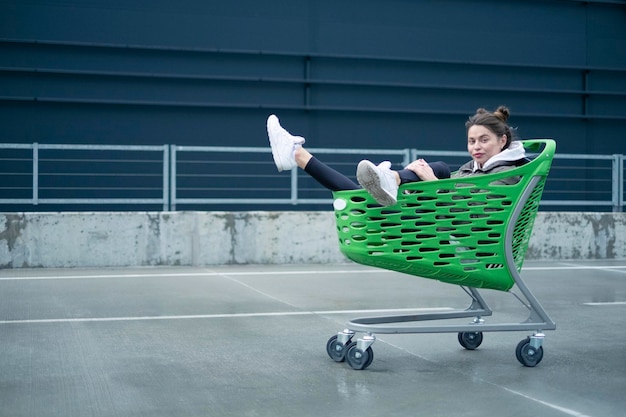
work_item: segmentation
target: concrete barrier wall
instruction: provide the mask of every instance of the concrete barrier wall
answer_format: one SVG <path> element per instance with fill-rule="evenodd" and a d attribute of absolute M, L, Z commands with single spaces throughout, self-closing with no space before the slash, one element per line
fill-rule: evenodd
<path fill-rule="evenodd" d="M 336 263 L 347 262 L 338 249 L 333 212 L 83 212 L 51 213 L 0 213 L 0 268 L 62 267 L 102 267 L 168 265 L 198 266 L 228 264 Z M 542 212 L 538 214 L 526 259 L 626 259 L 626 213 L 570 213 Z"/>

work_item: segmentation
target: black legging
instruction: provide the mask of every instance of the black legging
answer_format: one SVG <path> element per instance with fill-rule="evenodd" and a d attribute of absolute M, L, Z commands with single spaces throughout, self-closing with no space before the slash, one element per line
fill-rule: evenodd
<path fill-rule="evenodd" d="M 312 157 L 304 169 L 308 174 L 326 188 L 332 191 L 352 190 L 361 189 L 359 185 L 347 177 L 313 157 Z M 441 179 L 450 177 L 450 171 L 449 167 L 445 162 L 437 161 L 429 164 L 437 178 Z M 403 183 L 422 181 L 413 171 L 407 169 L 403 169 L 398 171 L 402 185 Z"/>

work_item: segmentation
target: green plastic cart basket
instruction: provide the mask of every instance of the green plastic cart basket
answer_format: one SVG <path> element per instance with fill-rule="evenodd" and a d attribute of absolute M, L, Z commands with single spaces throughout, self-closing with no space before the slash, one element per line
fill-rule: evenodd
<path fill-rule="evenodd" d="M 471 297 L 471 305 L 467 309 L 425 314 L 361 318 L 350 321 L 347 328 L 330 338 L 327 344 L 327 354 L 337 362 L 347 361 L 353 369 L 366 369 L 374 358 L 371 346 L 375 340 L 374 333 L 425 333 L 458 332 L 458 341 L 464 348 L 474 350 L 483 340 L 482 332 L 509 331 L 534 331 L 532 335 L 521 341 L 516 348 L 516 357 L 524 366 L 536 366 L 543 357 L 543 330 L 554 330 L 556 326 L 524 283 L 520 274 L 544 186 L 556 148 L 555 141 L 548 139 L 520 141 L 529 155 L 535 155 L 525 165 L 504 172 L 435 181 L 409 183 L 400 187 L 396 206 L 382 207 L 364 190 L 334 192 L 334 205 L 340 249 L 348 258 L 360 264 L 391 270 L 458 285 Z M 531 311 L 528 319 L 520 323 L 504 323 L 486 324 L 483 318 L 493 314 L 478 290 L 483 288 L 510 292 Z M 423 324 L 418 322 L 462 318 L 474 317 L 470 323 L 462 325 Z M 520 181 L 511 185 L 503 185 L 497 181 L 515 176 Z M 365 333 L 364 337 L 351 341 L 357 332 Z M 512 291 L 516 287 L 521 294 Z"/>

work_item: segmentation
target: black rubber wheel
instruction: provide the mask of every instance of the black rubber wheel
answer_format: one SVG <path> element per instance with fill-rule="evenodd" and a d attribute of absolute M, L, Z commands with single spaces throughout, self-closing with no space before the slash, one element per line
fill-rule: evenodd
<path fill-rule="evenodd" d="M 353 369 L 357 370 L 361 370 L 365 369 L 372 363 L 373 359 L 373 350 L 369 346 L 364 352 L 356 347 L 356 342 L 353 342 L 346 346 L 347 350 L 345 357 L 347 362 Z"/>
<path fill-rule="evenodd" d="M 482 332 L 458 332 L 458 340 L 461 345 L 466 349 L 471 350 L 478 348 L 481 344 L 483 340 L 483 336 Z"/>
<path fill-rule="evenodd" d="M 328 341 L 326 346 L 327 352 L 329 356 L 333 361 L 338 362 L 344 362 L 347 349 L 346 348 L 349 343 L 346 345 L 341 344 L 337 339 L 338 339 L 337 335 L 333 335 Z"/>
<path fill-rule="evenodd" d="M 520 341 L 516 348 L 516 357 L 521 364 L 527 367 L 533 367 L 539 364 L 543 357 L 543 348 L 541 345 L 538 349 L 531 346 L 529 337 L 521 341 Z"/>
<path fill-rule="evenodd" d="M 516 357 L 519 362 L 523 364 L 523 361 L 521 355 L 521 350 L 524 345 L 530 341 L 530 337 L 527 337 L 527 338 L 519 342 L 517 346 L 515 351 Z"/>
<path fill-rule="evenodd" d="M 363 369 L 365 369 L 369 367 L 373 361 L 374 357 L 373 351 L 371 347 L 369 347 L 366 351 L 368 352 L 369 358 L 365 365 Z"/>

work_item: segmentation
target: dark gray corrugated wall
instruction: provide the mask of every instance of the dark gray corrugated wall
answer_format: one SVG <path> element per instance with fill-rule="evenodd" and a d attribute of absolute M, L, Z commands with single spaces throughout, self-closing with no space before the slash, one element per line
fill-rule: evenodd
<path fill-rule="evenodd" d="M 315 147 L 464 149 L 464 120 L 478 107 L 510 106 L 513 123 L 522 137 L 551 137 L 557 139 L 560 153 L 626 153 L 626 3 L 622 1 L 580 1 L 566 0 L 526 1 L 460 0 L 415 1 L 399 0 L 183 1 L 65 0 L 0 0 L 0 142 L 214 145 L 265 146 L 265 118 L 275 111 L 291 131 L 306 136 Z"/>

